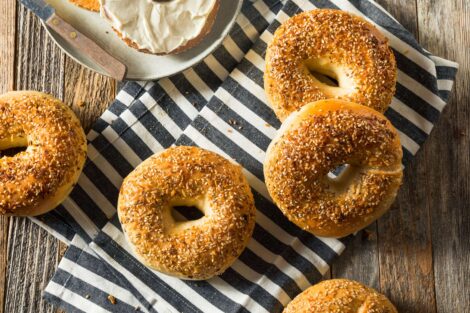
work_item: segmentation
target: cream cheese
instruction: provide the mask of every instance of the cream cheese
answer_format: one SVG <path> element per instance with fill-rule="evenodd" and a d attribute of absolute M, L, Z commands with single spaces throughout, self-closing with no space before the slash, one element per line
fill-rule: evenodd
<path fill-rule="evenodd" d="M 205 25 L 209 16 L 214 8 L 217 0 L 170 0 L 166 1 L 148 0 L 100 0 L 101 8 L 100 13 L 102 17 L 110 23 L 113 28 L 122 34 L 123 38 L 127 38 L 136 44 L 139 49 L 146 49 L 153 53 L 168 53 L 186 44 L 191 40 L 199 36 Z"/>

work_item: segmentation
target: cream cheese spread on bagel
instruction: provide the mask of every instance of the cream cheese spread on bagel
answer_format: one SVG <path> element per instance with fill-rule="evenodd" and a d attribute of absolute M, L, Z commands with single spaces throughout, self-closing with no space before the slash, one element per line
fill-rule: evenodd
<path fill-rule="evenodd" d="M 101 8 L 101 16 L 110 23 L 113 28 L 128 45 L 141 51 L 156 54 L 168 54 L 180 52 L 195 45 L 210 31 L 217 12 L 220 0 L 169 0 L 165 1 L 147 0 L 100 0 Z"/>

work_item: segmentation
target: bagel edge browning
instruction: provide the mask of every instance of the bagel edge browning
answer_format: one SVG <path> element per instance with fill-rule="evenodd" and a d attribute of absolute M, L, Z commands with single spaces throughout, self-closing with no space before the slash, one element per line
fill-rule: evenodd
<path fill-rule="evenodd" d="M 396 89 L 397 70 L 394 54 L 388 44 L 388 39 L 373 25 L 361 17 L 340 10 L 326 9 L 317 9 L 310 11 L 305 11 L 290 18 L 286 21 L 276 30 L 272 40 L 268 45 L 265 58 L 264 87 L 268 102 L 273 108 L 277 117 L 283 122 L 293 112 L 299 109 L 306 103 L 333 98 L 350 101 L 371 107 L 380 112 L 384 112 L 390 104 Z M 349 92 L 335 93 L 330 94 L 323 91 L 323 85 L 308 72 L 305 62 L 314 59 L 328 60 L 333 65 L 344 68 L 346 72 L 343 76 L 354 82 L 354 90 Z M 318 37 L 318 41 L 311 39 Z"/>
<path fill-rule="evenodd" d="M 255 223 L 255 210 L 253 196 L 239 165 L 234 164 L 215 153 L 195 147 L 176 146 L 156 154 L 139 165 L 124 181 L 121 188 L 118 203 L 118 214 L 125 236 L 138 260 L 146 266 L 162 273 L 187 280 L 204 280 L 223 273 L 239 256 L 245 248 L 251 238 Z M 178 205 L 184 205 L 202 197 L 206 200 L 210 211 L 202 219 L 176 224 L 170 216 L 171 205 L 177 199 Z"/>
<path fill-rule="evenodd" d="M 389 121 L 380 113 L 366 106 L 340 100 L 321 100 L 307 105 L 298 111 L 291 114 L 278 131 L 276 136 L 267 149 L 264 170 L 266 185 L 273 200 L 287 218 L 300 227 L 318 236 L 331 237 L 343 237 L 364 228 L 384 214 L 392 204 L 402 183 L 403 173 L 401 162 L 402 158 L 402 150 L 398 134 Z M 371 166 L 371 172 L 377 180 L 372 179 L 359 186 L 368 186 L 366 190 L 354 190 L 354 192 L 364 196 L 358 205 L 357 214 L 355 214 L 354 206 L 341 207 L 344 203 L 339 204 L 345 193 L 338 193 L 338 207 L 323 207 L 322 204 L 335 204 L 337 203 L 316 198 L 317 194 L 309 190 L 304 190 L 304 186 L 301 181 L 311 174 L 307 171 L 299 171 L 299 163 L 311 162 L 305 165 L 309 170 L 320 170 L 323 175 L 315 174 L 320 186 L 322 181 L 328 172 L 343 164 L 335 164 L 333 159 L 331 164 L 332 168 L 328 168 L 326 164 L 318 164 L 319 160 L 299 160 L 296 149 L 310 139 L 295 137 L 291 143 L 285 145 L 290 139 L 285 138 L 297 129 L 303 123 L 310 123 L 313 116 L 325 116 L 330 112 L 344 112 L 350 111 L 359 116 L 371 117 L 384 124 L 384 130 L 394 137 L 387 143 L 386 151 L 391 151 L 389 156 L 390 160 L 376 160 L 376 169 Z M 374 197 L 371 201 L 376 201 L 368 206 L 367 199 L 370 190 Z M 362 176 L 360 170 L 350 183 L 356 183 Z M 326 144 L 332 139 L 327 136 L 320 139 L 320 144 Z M 308 204 L 301 202 L 300 198 L 314 201 Z M 373 212 L 364 212 L 360 210 L 366 209 L 370 211 L 371 207 Z M 323 131 L 329 127 L 325 125 L 319 131 Z M 328 155 L 335 152 L 327 151 Z M 300 133 L 299 137 L 307 135 Z M 379 194 L 373 194 L 377 189 Z M 321 195 L 324 190 L 319 189 Z"/>
<path fill-rule="evenodd" d="M 73 153 L 75 159 L 73 166 L 70 166 L 63 174 L 66 180 L 61 182 L 55 189 L 48 190 L 47 187 L 41 186 L 39 188 L 46 189 L 44 195 L 37 195 L 33 193 L 28 199 L 33 203 L 23 206 L 16 204 L 14 209 L 7 209 L 6 206 L 12 206 L 8 202 L 9 197 L 1 194 L 8 191 L 9 178 L 2 180 L 0 177 L 0 195 L 1 199 L 0 208 L 0 215 L 13 216 L 36 216 L 44 214 L 54 209 L 69 195 L 79 178 L 86 160 L 87 144 L 86 137 L 79 121 L 73 111 L 59 100 L 45 93 L 34 91 L 13 91 L 0 96 L 0 106 L 1 114 L 4 114 L 3 104 L 12 105 L 26 101 L 37 101 L 44 102 L 53 109 L 55 108 L 65 114 L 63 117 L 67 120 L 69 125 L 64 125 L 70 132 L 67 134 L 75 136 L 71 139 L 71 145 L 61 147 L 66 151 L 58 151 L 59 154 L 51 156 L 59 158 L 56 162 L 60 162 L 60 158 L 68 158 L 68 156 L 63 156 L 59 153 Z M 14 164 L 9 156 L 9 161 L 0 157 L 0 162 L 10 162 L 9 165 Z M 9 134 L 8 130 L 3 129 L 4 134 Z M 9 175 L 5 173 L 2 173 L 4 178 Z M 8 116 L 1 116 L 2 119 L 9 118 Z M 12 120 L 16 117 L 10 117 Z M 4 209 L 2 214 L 2 205 Z M 41 123 L 41 121 L 36 122 Z"/>
<path fill-rule="evenodd" d="M 344 279 L 329 279 L 321 282 L 315 285 L 310 287 L 293 299 L 284 309 L 283 313 L 308 313 L 312 312 L 319 313 L 332 313 L 336 312 L 351 313 L 399 313 L 387 297 L 379 293 L 373 289 L 355 281 Z"/>

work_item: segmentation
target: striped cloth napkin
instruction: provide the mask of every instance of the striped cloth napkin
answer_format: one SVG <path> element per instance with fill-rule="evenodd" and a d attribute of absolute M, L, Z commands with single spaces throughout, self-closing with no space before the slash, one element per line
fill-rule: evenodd
<path fill-rule="evenodd" d="M 302 11 L 317 8 L 337 8 L 363 16 L 376 25 L 389 39 L 397 60 L 398 70 L 397 92 L 386 115 L 399 131 L 404 152 L 403 163 L 407 165 L 427 137 L 445 105 L 450 93 L 458 65 L 434 56 L 420 47 L 414 38 L 392 17 L 373 1 L 315 0 L 289 0 L 284 3 L 277 1 L 259 0 L 245 3 L 237 25 L 219 49 L 200 64 L 176 76 L 156 82 L 126 84 L 111 107 L 99 120 L 89 135 L 89 158 L 77 187 L 59 209 L 41 218 L 39 222 L 69 243 L 70 247 L 45 292 L 47 300 L 72 312 L 129 312 L 136 309 L 145 312 L 279 312 L 297 294 L 320 279 L 331 263 L 345 248 L 348 238 L 340 240 L 316 237 L 299 229 L 288 221 L 271 202 L 263 181 L 262 165 L 266 149 L 280 124 L 267 103 L 263 89 L 264 51 L 276 28 L 289 17 Z M 233 266 L 219 277 L 198 282 L 180 280 L 147 269 L 134 258 L 124 238 L 115 214 L 115 205 L 120 184 L 123 178 L 142 161 L 154 153 L 174 144 L 196 145 L 216 152 L 241 164 L 252 187 L 258 211 L 255 232 L 247 248 Z"/>

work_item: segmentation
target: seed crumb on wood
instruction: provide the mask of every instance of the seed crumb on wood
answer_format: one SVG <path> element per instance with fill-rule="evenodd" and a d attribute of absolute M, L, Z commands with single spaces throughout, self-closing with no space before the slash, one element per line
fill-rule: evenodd
<path fill-rule="evenodd" d="M 376 236 L 375 232 L 371 231 L 367 229 L 364 229 L 362 233 L 362 239 L 365 240 L 366 240 L 370 241 L 375 240 Z"/>

